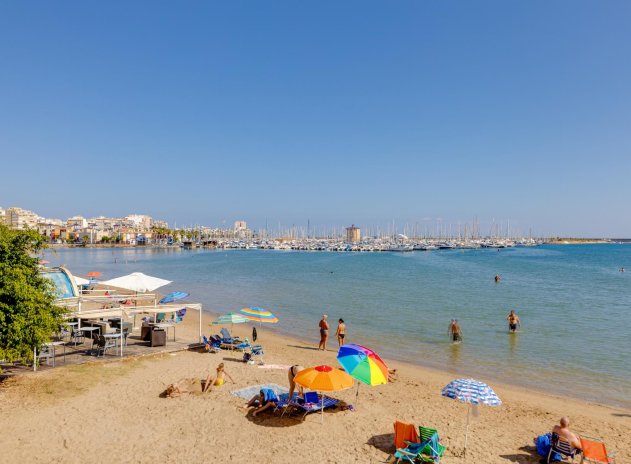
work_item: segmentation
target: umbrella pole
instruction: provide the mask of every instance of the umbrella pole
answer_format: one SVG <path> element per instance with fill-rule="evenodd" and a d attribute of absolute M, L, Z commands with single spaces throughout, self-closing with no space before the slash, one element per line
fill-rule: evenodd
<path fill-rule="evenodd" d="M 463 457 L 466 457 L 466 453 L 468 438 L 468 434 L 470 419 L 471 406 L 472 405 L 468 404 L 467 417 L 466 426 L 465 437 L 464 450 Z"/>
<path fill-rule="evenodd" d="M 356 399 L 356 404 L 355 406 L 359 405 L 358 404 L 358 399 L 360 383 L 358 380 L 357 384 Z"/>
<path fill-rule="evenodd" d="M 323 424 L 323 420 L 324 406 L 324 400 L 325 396 L 326 395 L 322 394 L 322 402 L 321 407 L 322 405 L 321 412 L 321 424 Z"/>

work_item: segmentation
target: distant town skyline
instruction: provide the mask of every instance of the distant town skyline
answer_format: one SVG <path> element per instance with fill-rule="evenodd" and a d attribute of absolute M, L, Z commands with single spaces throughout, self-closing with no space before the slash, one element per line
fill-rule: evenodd
<path fill-rule="evenodd" d="M 403 234 L 413 236 L 449 237 L 477 235 L 481 236 L 522 237 L 588 237 L 587 235 L 569 234 L 543 233 L 533 226 L 522 226 L 520 222 L 495 218 L 486 220 L 478 217 L 452 221 L 441 217 L 424 217 L 403 221 L 394 220 L 356 224 L 352 222 L 328 223 L 316 223 L 309 218 L 291 222 L 267 219 L 262 223 L 252 222 L 242 217 L 226 218 L 219 220 L 184 222 L 171 221 L 161 216 L 140 212 L 110 215 L 106 214 L 87 214 L 77 213 L 66 216 L 59 216 L 42 214 L 38 211 L 14 206 L 8 209 L 0 205 L 0 223 L 2 223 L 7 210 L 16 208 L 26 214 L 31 226 L 38 222 L 41 227 L 48 221 L 51 225 L 74 224 L 80 219 L 82 223 L 82 228 L 88 228 L 88 222 L 97 219 L 105 219 L 110 222 L 117 219 L 130 221 L 138 226 L 143 225 L 140 230 L 148 231 L 152 226 L 176 229 L 206 228 L 227 229 L 245 229 L 277 236 L 287 235 L 310 236 L 346 235 L 348 227 L 357 227 L 363 230 L 363 234 L 371 236 Z M 627 238 L 621 235 L 593 235 L 588 238 Z"/>
<path fill-rule="evenodd" d="M 49 217 L 105 215 L 117 217 L 135 210 L 180 225 L 220 224 L 242 219 L 255 227 L 291 225 L 385 227 L 394 221 L 399 228 L 429 219 L 453 225 L 478 219 L 487 229 L 493 221 L 542 236 L 631 237 L 628 184 L 631 167 L 631 62 L 627 59 L 631 40 L 631 5 L 628 1 L 482 2 L 323 2 L 305 4 L 280 0 L 272 3 L 196 3 L 185 7 L 169 2 L 119 4 L 6 2 L 0 5 L 0 54 L 4 63 L 0 79 L 0 207 L 19 206 Z"/>

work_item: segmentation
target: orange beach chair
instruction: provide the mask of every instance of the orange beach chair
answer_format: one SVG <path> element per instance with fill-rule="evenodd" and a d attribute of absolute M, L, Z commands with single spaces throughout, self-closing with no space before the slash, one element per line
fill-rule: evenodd
<path fill-rule="evenodd" d="M 587 462 L 595 464 L 613 464 L 615 453 L 608 454 L 604 443 L 600 440 L 585 437 L 581 437 L 582 458 L 581 462 Z"/>
<path fill-rule="evenodd" d="M 415 443 L 419 442 L 419 438 L 416 426 L 414 425 L 398 421 L 394 421 L 394 444 L 396 449 L 403 448 L 408 444 L 405 442 L 411 442 Z"/>

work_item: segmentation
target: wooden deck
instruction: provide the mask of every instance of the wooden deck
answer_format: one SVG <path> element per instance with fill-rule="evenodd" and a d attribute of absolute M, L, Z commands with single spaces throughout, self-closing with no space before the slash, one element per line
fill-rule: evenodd
<path fill-rule="evenodd" d="M 104 356 L 98 357 L 91 353 L 92 341 L 86 338 L 85 343 L 76 345 L 68 340 L 64 345 L 55 346 L 54 367 L 52 358 L 48 363 L 43 359 L 37 369 L 38 372 L 65 366 L 92 363 L 103 363 L 141 357 L 158 355 L 192 349 L 199 349 L 204 345 L 197 342 L 176 337 L 174 342 L 172 332 L 167 339 L 165 346 L 150 347 L 148 342 L 141 340 L 139 333 L 133 333 L 128 337 L 127 345 L 123 347 L 123 356 L 120 355 L 120 347 L 108 349 Z M 33 371 L 33 365 L 12 364 L 0 364 L 1 369 L 0 378 L 18 374 L 25 374 Z"/>

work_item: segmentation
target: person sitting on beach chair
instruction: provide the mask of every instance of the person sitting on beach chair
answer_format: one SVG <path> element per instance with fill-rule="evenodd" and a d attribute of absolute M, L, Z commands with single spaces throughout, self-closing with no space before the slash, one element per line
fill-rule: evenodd
<path fill-rule="evenodd" d="M 254 410 L 253 415 L 254 416 L 261 412 L 270 408 L 276 408 L 277 404 L 279 400 L 275 392 L 271 389 L 267 388 L 264 388 L 260 390 L 259 394 L 252 397 L 250 401 L 247 403 L 246 407 L 250 407 L 254 406 L 258 403 L 258 407 Z"/>

